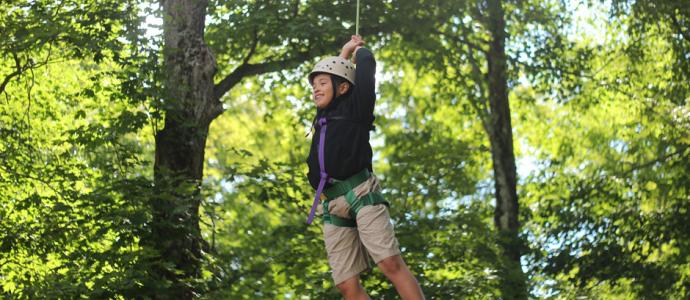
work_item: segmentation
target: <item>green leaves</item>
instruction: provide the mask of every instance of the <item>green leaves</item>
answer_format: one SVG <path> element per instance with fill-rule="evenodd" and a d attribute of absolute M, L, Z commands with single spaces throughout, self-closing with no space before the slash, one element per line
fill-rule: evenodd
<path fill-rule="evenodd" d="M 674 111 L 683 110 L 686 104 L 677 104 L 679 88 L 673 82 L 673 57 L 668 55 L 671 46 L 666 39 L 652 33 L 654 29 L 642 38 L 608 44 L 604 51 L 594 51 L 589 63 L 600 71 L 592 77 L 593 82 L 585 83 L 582 89 L 569 94 L 572 100 L 566 105 L 539 103 L 528 109 L 533 117 L 526 120 L 531 125 L 519 128 L 536 149 L 532 154 L 545 162 L 544 168 L 529 178 L 523 190 L 523 197 L 532 209 L 530 229 L 535 235 L 535 257 L 545 265 L 541 270 L 561 281 L 558 291 L 568 293 L 568 282 L 576 282 L 575 290 L 589 289 L 604 298 L 611 297 L 670 298 L 683 297 L 687 293 L 680 283 L 686 272 L 674 265 L 687 258 L 687 253 L 671 245 L 686 239 L 685 228 L 678 230 L 673 226 L 685 217 L 687 198 L 687 144 L 677 137 L 687 135 L 686 119 L 669 117 Z M 613 23 L 610 34 L 621 34 Z M 641 51 L 628 52 L 631 47 Z M 624 19 L 620 22 L 636 21 Z"/>
<path fill-rule="evenodd" d="M 169 104 L 163 100 L 160 38 L 143 35 L 138 1 L 11 1 L 0 6 L 0 85 L 0 295 L 11 298 L 143 298 L 171 291 L 172 282 L 149 275 L 155 271 L 181 274 L 185 271 L 159 259 L 164 254 L 150 243 L 153 227 L 180 219 L 192 220 L 170 234 L 188 239 L 202 238 L 199 277 L 184 282 L 209 299 L 328 299 L 340 297 L 330 278 L 319 225 L 304 226 L 313 191 L 306 180 L 307 133 L 314 113 L 304 75 L 308 66 L 295 67 L 303 60 L 338 51 L 339 40 L 352 34 L 355 1 L 212 1 L 207 16 L 206 43 L 213 49 L 219 69 L 216 83 L 242 65 L 301 58 L 278 72 L 245 78 L 222 97 L 225 112 L 211 124 L 206 145 L 203 181 L 171 186 L 153 184 L 154 140 Z M 508 28 L 509 86 L 518 170 L 522 231 L 520 248 L 529 247 L 523 259 L 534 297 L 560 299 L 687 298 L 689 240 L 687 228 L 690 148 L 687 13 L 684 1 L 613 1 L 613 10 L 600 12 L 601 5 L 576 18 L 574 8 L 557 1 L 504 1 Z M 487 95 L 484 80 L 488 36 L 484 1 L 363 1 L 361 29 L 379 62 L 376 131 L 372 132 L 375 173 L 380 177 L 406 261 L 417 277 L 429 299 L 498 298 L 506 266 L 493 225 L 491 159 L 478 104 Z M 379 271 L 363 274 L 363 283 L 374 299 L 395 299 L 396 291 Z M 187 202 L 179 201 L 179 194 L 194 194 L 201 207 L 198 217 Z M 580 22 L 593 20 L 602 34 L 589 35 Z M 167 219 L 151 214 L 154 200 L 165 208 Z"/>

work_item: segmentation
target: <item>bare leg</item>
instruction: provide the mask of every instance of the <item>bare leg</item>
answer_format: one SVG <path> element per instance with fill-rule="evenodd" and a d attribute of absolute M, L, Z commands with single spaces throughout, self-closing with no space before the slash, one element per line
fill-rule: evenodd
<path fill-rule="evenodd" d="M 419 284 L 400 255 L 396 255 L 384 259 L 377 264 L 388 279 L 392 282 L 401 298 L 404 300 L 421 300 L 425 299 Z"/>
<path fill-rule="evenodd" d="M 366 292 L 359 282 L 359 276 L 354 276 L 344 281 L 337 285 L 338 290 L 339 289 L 345 300 L 370 300 L 370 299 Z"/>

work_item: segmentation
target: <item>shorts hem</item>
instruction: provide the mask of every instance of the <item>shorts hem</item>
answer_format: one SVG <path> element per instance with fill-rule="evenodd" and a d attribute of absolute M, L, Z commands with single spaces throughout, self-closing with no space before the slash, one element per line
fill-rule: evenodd
<path fill-rule="evenodd" d="M 369 267 L 364 267 L 357 271 L 350 271 L 343 274 L 345 275 L 339 275 L 337 279 L 334 275 L 333 277 L 333 281 L 334 280 L 336 286 L 341 283 L 353 277 L 358 275 L 363 272 L 369 269 Z"/>
<path fill-rule="evenodd" d="M 400 255 L 402 254 L 400 250 L 399 249 L 395 250 L 386 252 L 382 255 L 378 255 L 376 256 L 381 258 L 379 259 L 374 259 L 375 264 L 377 264 L 384 260 L 385 259 L 393 256 Z"/>

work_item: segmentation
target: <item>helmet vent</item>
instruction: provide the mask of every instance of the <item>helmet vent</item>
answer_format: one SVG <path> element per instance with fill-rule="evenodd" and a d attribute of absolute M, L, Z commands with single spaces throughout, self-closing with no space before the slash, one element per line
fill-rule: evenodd
<path fill-rule="evenodd" d="M 308 78 L 310 82 L 317 73 L 325 73 L 342 77 L 352 84 L 354 84 L 355 76 L 354 72 L 355 68 L 353 64 L 349 61 L 341 57 L 327 57 L 316 64 L 313 69 Z"/>

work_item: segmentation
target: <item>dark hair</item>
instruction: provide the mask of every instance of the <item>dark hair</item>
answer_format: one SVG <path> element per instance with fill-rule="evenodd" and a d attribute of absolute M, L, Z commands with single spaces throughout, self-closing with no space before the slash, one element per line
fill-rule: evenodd
<path fill-rule="evenodd" d="M 346 95 L 350 93 L 352 89 L 352 84 L 344 78 L 336 75 L 331 74 L 331 80 L 333 85 L 334 91 L 334 97 L 335 95 L 335 91 L 340 85 L 341 84 L 346 82 L 349 84 L 349 88 L 348 89 L 344 95 Z"/>

